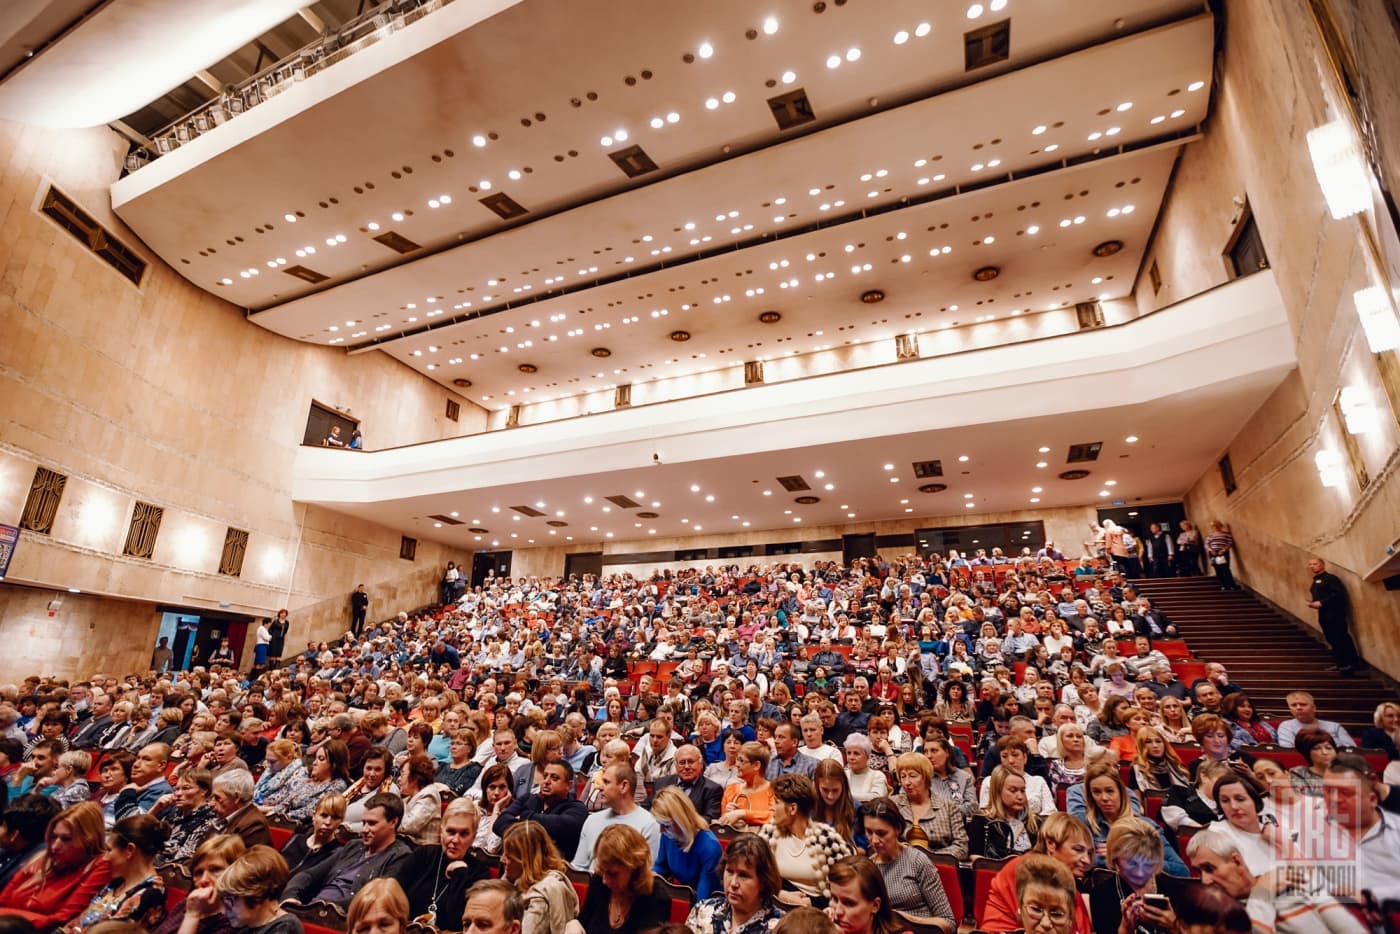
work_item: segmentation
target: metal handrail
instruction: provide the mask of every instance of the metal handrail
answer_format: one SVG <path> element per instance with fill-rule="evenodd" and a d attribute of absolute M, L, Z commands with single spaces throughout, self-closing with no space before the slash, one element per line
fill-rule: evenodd
<path fill-rule="evenodd" d="M 282 93 L 291 85 L 319 72 L 386 38 L 393 33 L 449 4 L 454 0 L 385 0 L 379 4 L 239 83 L 227 85 L 219 96 L 172 122 L 151 137 L 151 145 L 133 150 L 126 158 L 126 170 L 133 173 L 153 161 Z"/>

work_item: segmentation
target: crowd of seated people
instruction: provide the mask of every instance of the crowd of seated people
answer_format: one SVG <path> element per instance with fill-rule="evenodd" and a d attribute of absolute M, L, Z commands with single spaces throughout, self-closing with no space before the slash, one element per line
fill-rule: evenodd
<path fill-rule="evenodd" d="M 1189 684 L 1178 681 L 1166 641 L 1185 636 L 1152 600 L 1150 578 L 1138 590 L 1101 556 L 1066 563 L 1050 543 L 1038 554 L 787 564 L 564 580 L 491 580 L 449 604 L 398 616 L 245 672 L 224 664 L 186 672 L 0 685 L 0 784 L 9 802 L 0 819 L 0 915 L 71 934 L 117 919 L 166 934 L 297 931 L 306 912 L 323 904 L 353 932 L 358 912 L 450 931 L 470 929 L 474 905 L 519 922 L 523 934 L 643 932 L 669 921 L 675 892 L 693 901 L 687 924 L 696 934 L 756 934 L 784 917 L 830 919 L 843 931 L 956 930 L 964 893 L 947 891 L 936 865 L 993 867 L 990 896 L 975 907 L 983 930 L 1173 930 L 1175 900 L 1202 912 L 1193 873 L 1281 932 L 1296 910 L 1355 924 L 1345 905 L 1400 897 L 1400 795 L 1339 724 L 1321 717 L 1304 684 L 1285 698 L 1291 718 L 1271 724 L 1218 662 Z M 1358 872 L 1266 889 L 1318 858 L 1319 827 L 1354 842 Z M 1364 746 L 1396 759 L 1400 706 L 1381 704 Z"/>

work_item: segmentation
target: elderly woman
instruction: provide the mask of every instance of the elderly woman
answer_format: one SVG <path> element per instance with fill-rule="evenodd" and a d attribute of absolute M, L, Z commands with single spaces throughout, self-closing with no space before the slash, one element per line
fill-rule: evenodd
<path fill-rule="evenodd" d="M 865 832 L 871 857 L 882 873 L 892 909 L 903 914 L 934 923 L 945 931 L 954 931 L 954 915 L 937 871 L 928 859 L 903 842 L 906 824 L 893 800 L 881 797 L 866 803 L 862 811 Z"/>
<path fill-rule="evenodd" d="M 667 922 L 670 915 L 670 898 L 655 887 L 650 846 L 640 832 L 625 824 L 615 823 L 605 827 L 599 835 L 594 846 L 594 866 L 577 920 L 569 922 L 565 928 L 566 934 L 596 934 L 601 931 L 616 934 L 638 934 Z"/>
<path fill-rule="evenodd" d="M 17 871 L 0 893 L 0 914 L 25 919 L 43 932 L 65 924 L 79 915 L 112 877 L 112 867 L 104 857 L 105 837 L 102 809 L 92 801 L 66 808 L 51 820 L 45 832 L 46 850 Z"/>
<path fill-rule="evenodd" d="M 489 877 L 489 869 L 470 852 L 478 831 L 481 814 L 475 802 L 468 798 L 458 798 L 449 803 L 441 818 L 441 831 L 437 846 L 420 846 L 393 873 L 408 897 L 410 918 L 447 930 L 456 927 L 465 907 L 466 893 L 476 882 Z"/>
<path fill-rule="evenodd" d="M 774 794 L 772 786 L 765 776 L 770 758 L 769 749 L 761 743 L 750 741 L 743 744 L 736 758 L 736 764 L 740 780 L 725 787 L 721 801 L 721 814 L 717 822 L 728 827 L 741 828 L 746 825 L 750 827 L 767 824 L 773 813 L 774 805 Z"/>
<path fill-rule="evenodd" d="M 399 834 L 418 846 L 434 846 L 438 845 L 442 816 L 442 802 L 444 793 L 450 794 L 450 789 L 434 781 L 437 767 L 435 761 L 427 755 L 413 755 L 400 767 L 397 783 L 405 805 L 404 814 L 399 827 Z"/>
<path fill-rule="evenodd" d="M 36 789 L 43 789 L 53 785 L 51 797 L 62 809 L 89 800 L 91 796 L 91 790 L 85 779 L 86 774 L 91 768 L 92 759 L 88 753 L 78 750 L 71 750 L 61 754 L 52 774 L 41 779 L 35 785 Z"/>
<path fill-rule="evenodd" d="M 963 816 L 958 804 L 946 798 L 931 795 L 933 767 L 926 756 L 914 753 L 905 753 L 896 760 L 895 769 L 901 791 L 892 797 L 907 825 L 905 842 L 935 853 L 944 853 L 964 862 L 968 857 L 968 839 Z"/>
<path fill-rule="evenodd" d="M 725 853 L 721 866 L 723 893 L 698 902 L 691 911 L 685 924 L 693 934 L 758 934 L 772 930 L 784 914 L 777 900 L 782 881 L 773 852 L 766 842 L 754 834 L 742 836 L 730 844 Z"/>
<path fill-rule="evenodd" d="M 826 874 L 832 862 L 852 853 L 851 845 L 833 828 L 810 818 L 817 801 L 816 789 L 811 780 L 795 772 L 777 777 L 772 783 L 774 801 L 771 822 L 759 827 L 757 832 L 773 849 L 785 884 L 780 900 L 787 904 L 799 905 L 814 904 L 821 908 L 831 896 Z"/>
<path fill-rule="evenodd" d="M 871 741 L 865 734 L 852 733 L 846 739 L 843 745 L 847 767 L 846 771 L 853 798 L 860 803 L 889 794 L 889 785 L 885 774 L 870 767 L 871 749 Z"/>
<path fill-rule="evenodd" d="M 180 776 L 173 792 L 158 799 L 150 813 L 167 823 L 170 831 L 164 846 L 156 861 L 158 866 L 169 864 L 186 865 L 204 839 L 216 831 L 216 814 L 209 799 L 212 792 L 212 777 L 206 769 L 193 769 Z"/>
<path fill-rule="evenodd" d="M 1364 729 L 1359 738 L 1359 745 L 1363 748 L 1383 750 L 1392 762 L 1400 758 L 1400 753 L 1397 749 L 1397 742 L 1400 742 L 1400 704 L 1386 701 L 1378 705 L 1373 713 L 1373 726 Z M 1227 695 L 1226 701 L 1235 695 Z"/>

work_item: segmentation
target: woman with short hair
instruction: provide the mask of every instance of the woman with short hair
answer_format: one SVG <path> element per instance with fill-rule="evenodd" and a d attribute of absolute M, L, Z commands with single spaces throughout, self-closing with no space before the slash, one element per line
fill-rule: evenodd
<path fill-rule="evenodd" d="M 1188 880 L 1184 871 L 1180 877 L 1164 873 L 1164 844 L 1159 831 L 1149 821 L 1129 816 L 1114 824 L 1105 844 L 1105 858 L 1112 875 L 1091 889 L 1089 900 L 1094 931 L 1127 934 L 1141 930 L 1156 932 L 1171 932 L 1175 930 L 1175 918 L 1169 906 L 1162 906 L 1144 896 L 1160 894 L 1172 898 Z"/>
<path fill-rule="evenodd" d="M 1321 729 L 1302 729 L 1295 736 L 1295 750 L 1304 757 L 1305 763 L 1288 770 L 1294 788 L 1303 794 L 1318 798 L 1323 797 L 1323 776 L 1337 754 L 1335 741 L 1331 735 Z"/>
<path fill-rule="evenodd" d="M 325 796 L 318 802 L 312 815 L 310 830 L 294 835 L 279 851 L 287 861 L 290 875 L 313 868 L 325 860 L 334 856 L 343 844 L 339 836 L 347 810 L 346 796 L 333 793 Z"/>
<path fill-rule="evenodd" d="M 1073 934 L 1077 930 L 1075 908 L 1079 901 L 1074 876 L 1064 865 L 1051 858 L 1032 854 L 1020 862 L 1015 871 L 1015 881 L 1021 930 L 1028 932 L 1034 931 L 1046 934 Z"/>
<path fill-rule="evenodd" d="M 895 761 L 895 772 L 901 791 L 891 797 L 907 823 L 905 842 L 932 852 L 947 854 L 962 862 L 968 858 L 968 840 L 963 816 L 958 804 L 948 799 L 931 795 L 933 767 L 926 756 L 916 753 L 905 753 Z"/>
<path fill-rule="evenodd" d="M 695 934 L 767 934 L 785 914 L 778 902 L 782 881 L 772 850 L 767 843 L 756 834 L 746 834 L 733 841 L 726 850 L 720 868 L 722 876 L 722 893 L 700 901 L 691 909 L 685 925 Z"/>
<path fill-rule="evenodd" d="M 774 801 L 773 787 L 765 777 L 770 757 L 768 747 L 755 741 L 749 741 L 742 745 L 735 761 L 741 781 L 729 785 L 724 788 L 721 804 L 721 814 L 717 822 L 724 826 L 735 827 L 746 825 L 750 827 L 766 825 L 773 813 Z"/>
<path fill-rule="evenodd" d="M 1066 867 L 1074 880 L 1083 880 L 1092 868 L 1094 859 L 1094 843 L 1088 828 L 1082 820 L 1058 811 L 1045 819 L 1031 853 L 1012 860 L 994 876 L 987 892 L 980 929 L 995 934 L 1021 929 L 1021 912 L 1016 883 L 1016 867 L 1034 854 L 1052 858 Z M 1076 923 L 1074 931 L 1086 934 L 1094 930 L 1088 911 L 1082 899 L 1076 899 L 1074 909 Z"/>

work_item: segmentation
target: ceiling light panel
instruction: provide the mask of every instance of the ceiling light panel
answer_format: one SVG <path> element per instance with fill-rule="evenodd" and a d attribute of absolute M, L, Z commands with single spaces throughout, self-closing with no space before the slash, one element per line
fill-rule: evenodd
<path fill-rule="evenodd" d="M 891 341 L 887 362 L 894 363 L 893 336 L 913 330 L 931 332 L 928 348 L 941 349 L 941 329 L 1073 305 L 1106 291 L 1128 294 L 1168 181 L 1177 147 L 1161 146 L 822 229 L 795 238 L 662 269 L 387 343 L 382 350 L 447 385 L 462 374 L 472 379 L 471 399 L 490 394 L 492 406 L 562 394 L 571 395 L 725 367 L 741 369 L 744 361 L 860 342 Z M 1065 196 L 1094 221 L 1061 229 L 1048 222 L 1031 250 L 1017 233 L 1032 216 L 1048 220 L 1064 210 Z M 426 371 L 432 345 L 444 345 L 468 364 Z M 772 325 L 758 325 L 757 315 L 769 307 L 802 309 Z M 1110 235 L 1125 242 L 1124 249 L 1106 258 L 1095 257 L 1091 249 Z M 861 306 L 859 291 L 876 281 L 887 296 L 878 306 Z M 1002 266 L 1002 273 L 990 282 L 974 281 L 970 271 L 988 261 Z M 1144 208 L 1109 220 L 1106 209 L 1130 196 Z M 1035 335 L 1034 324 L 1028 319 L 1005 331 L 1006 341 Z M 523 383 L 517 366 L 526 359 L 540 369 Z M 611 348 L 604 367 L 591 352 L 600 340 Z M 680 346 L 668 335 L 682 327 L 691 337 Z M 954 251 L 930 258 L 929 248 L 950 244 Z M 531 388 L 528 398 L 502 396 L 507 390 Z M 972 245 L 994 231 L 993 246 Z M 851 274 L 853 258 L 859 258 L 862 273 Z M 797 287 L 781 288 L 796 277 Z"/>
<path fill-rule="evenodd" d="M 738 242 L 751 243 L 814 223 L 826 223 L 869 207 L 863 193 L 877 183 L 882 193 L 875 206 L 950 189 L 956 182 L 977 180 L 970 158 L 987 139 L 1001 139 L 1005 162 L 995 172 L 1018 172 L 1094 148 L 1088 144 L 1050 156 L 1031 152 L 1041 144 L 1030 133 L 1036 115 L 1064 100 L 1097 100 L 1105 71 L 1124 75 L 1114 94 L 1141 99 L 1161 97 L 1210 64 L 1210 20 L 1197 18 L 884 113 L 592 203 L 541 222 L 520 227 L 256 314 L 253 321 L 292 338 L 319 331 L 346 307 L 398 310 L 427 283 L 462 315 L 564 287 L 625 274 Z M 930 124 L 958 128 L 940 141 L 941 159 L 930 164 L 923 129 Z M 872 165 L 868 142 L 872 135 L 891 142 Z M 1077 120 L 1086 127 L 1099 118 L 1092 104 L 1085 103 Z M 996 134 L 1014 130 L 1025 138 L 1016 150 Z M 1149 137 L 1145 121 L 1134 128 L 1128 143 Z M 1204 116 L 1205 95 L 1181 93 L 1174 97 L 1190 97 Z M 948 175 L 934 186 L 917 185 L 931 173 Z M 408 315 L 400 315 L 390 334 L 409 328 Z M 507 275 L 506 289 L 487 287 L 497 275 Z M 995 125 L 981 118 L 988 112 L 1000 113 Z M 1035 219 L 1043 228 L 1058 218 Z M 528 268 L 519 258 L 532 257 Z"/>
<path fill-rule="evenodd" d="M 236 277 L 233 273 L 342 232 L 351 238 L 318 259 L 318 268 L 338 282 L 402 261 L 359 232 L 373 222 L 394 229 L 430 250 L 498 230 L 501 222 L 477 203 L 487 181 L 536 215 L 615 193 L 631 185 L 598 142 L 622 129 L 665 171 L 694 168 L 781 138 L 763 100 L 787 87 L 805 87 L 821 123 L 843 120 L 963 82 L 960 25 L 933 21 L 931 33 L 898 49 L 888 43 L 894 31 L 930 19 L 927 4 L 907 0 L 885 4 L 877 15 L 831 4 L 819 15 L 808 4 L 786 3 L 762 11 L 780 21 L 778 32 L 767 35 L 751 4 L 738 0 L 673 9 L 609 0 L 586 16 L 563 17 L 541 0 L 527 0 L 454 35 L 432 37 L 460 16 L 450 4 L 414 28 L 432 38 L 418 53 L 319 102 L 288 94 L 258 107 L 267 118 L 288 111 L 257 135 L 246 136 L 254 116 L 232 121 L 113 186 L 118 212 L 159 255 L 198 285 L 253 309 L 269 308 L 311 288 L 289 277 Z M 1062 11 L 1028 5 L 1016 14 L 1019 39 L 1009 60 L 979 77 L 1114 37 L 1114 24 L 1099 15 L 1065 16 Z M 1124 0 L 1114 11 L 1128 23 L 1161 22 L 1192 8 L 1180 0 Z M 1136 56 L 1115 93 L 1137 101 L 1145 124 L 1148 98 L 1169 88 L 1133 88 L 1135 73 L 1157 71 L 1152 57 Z M 820 65 L 832 34 L 839 31 L 843 66 L 832 73 Z M 1190 73 L 1177 48 L 1181 81 L 1209 79 L 1209 37 L 1202 67 Z M 523 54 L 548 56 L 560 67 L 544 70 L 521 69 Z M 703 38 L 714 46 L 710 59 L 682 60 Z M 205 246 L 189 238 L 189 230 L 211 230 L 210 217 L 219 219 Z M 1207 94 L 1179 101 L 1188 122 Z M 987 130 L 1011 140 L 1010 113 L 1004 123 Z M 1020 121 L 1070 118 L 1026 112 Z M 703 100 L 735 98 L 708 113 Z M 851 48 L 882 49 L 850 61 Z M 636 36 L 645 33 L 647 55 L 639 56 Z M 472 76 L 514 74 L 508 83 Z M 782 84 L 783 71 L 794 72 L 795 85 Z M 451 87 L 452 107 L 438 97 Z M 300 210 L 295 224 L 280 219 Z"/>

